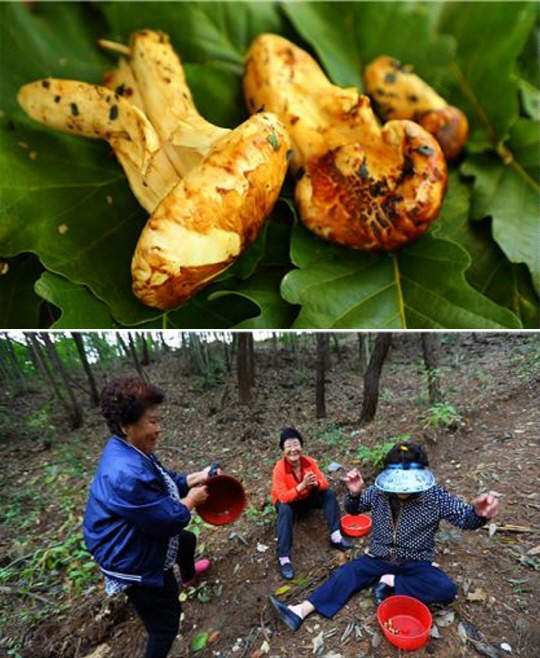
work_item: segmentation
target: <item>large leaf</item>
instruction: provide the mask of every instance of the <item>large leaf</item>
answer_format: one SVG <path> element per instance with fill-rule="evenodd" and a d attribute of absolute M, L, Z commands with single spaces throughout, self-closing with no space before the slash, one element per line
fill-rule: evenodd
<path fill-rule="evenodd" d="M 357 254 L 325 244 L 298 227 L 293 238 L 294 262 L 301 268 L 286 275 L 282 288 L 283 295 L 289 302 L 302 305 L 302 310 L 294 326 L 300 328 L 314 327 L 319 328 L 423 328 L 427 329 L 468 327 L 480 329 L 497 328 L 516 328 L 521 325 L 513 314 L 485 298 L 466 283 L 464 273 L 470 263 L 465 251 L 452 242 L 426 236 L 417 244 L 396 254 L 381 258 L 373 255 Z"/>
<path fill-rule="evenodd" d="M 455 77 L 452 93 L 452 102 L 465 110 L 471 125 L 471 136 L 469 144 L 477 150 L 500 145 L 508 138 L 510 129 L 519 114 L 517 61 L 526 44 L 531 31 L 538 19 L 538 4 L 529 2 L 499 2 L 495 3 L 473 2 L 464 3 L 456 2 L 447 4 L 441 18 L 440 29 L 450 33 L 456 38 L 457 46 L 456 58 L 452 65 L 452 71 Z"/>
<path fill-rule="evenodd" d="M 25 257 L 0 262 L 0 328 L 11 328 L 17 326 L 20 321 L 25 322 L 20 326 L 31 327 L 38 326 L 40 310 L 42 300 L 34 293 L 34 284 L 42 269 L 37 259 Z"/>
<path fill-rule="evenodd" d="M 416 67 L 433 83 L 441 75 L 441 67 L 446 66 L 451 58 L 454 46 L 453 41 L 434 32 L 431 23 L 429 13 L 422 3 L 378 2 L 300 3 L 283 3 L 284 10 L 300 34 L 316 51 L 334 83 L 342 86 L 353 85 L 362 89 L 361 69 L 372 60 L 382 54 L 390 55 Z"/>
<path fill-rule="evenodd" d="M 450 240 L 465 248 L 471 259 L 471 263 L 465 274 L 467 281 L 476 289 L 498 304 L 512 310 L 520 319 L 525 328 L 538 328 L 538 304 L 528 271 L 524 266 L 512 265 L 492 238 L 491 221 L 469 222 L 472 184 L 461 179 L 456 171 L 450 177 L 452 194 L 448 195 L 439 218 L 435 224 L 433 231 L 434 236 Z"/>
<path fill-rule="evenodd" d="M 489 154 L 479 154 L 470 157 L 463 167 L 464 172 L 475 177 L 476 181 L 473 199 L 473 216 L 480 219 L 489 216 L 493 218 L 493 233 L 496 240 L 511 261 L 517 263 L 526 263 L 530 270 L 535 288 L 538 289 L 540 257 L 538 235 L 538 187 L 521 166 L 513 161 L 508 164 L 502 163 L 499 158 Z"/>
<path fill-rule="evenodd" d="M 282 329 L 290 327 L 294 320 L 297 312 L 296 308 L 284 302 L 280 294 L 280 285 L 283 274 L 278 270 L 263 271 L 262 271 L 245 282 L 239 283 L 229 289 L 223 289 L 211 295 L 210 299 L 215 300 L 230 295 L 240 296 L 252 301 L 257 307 L 257 313 L 252 317 L 236 325 L 236 329 Z"/>

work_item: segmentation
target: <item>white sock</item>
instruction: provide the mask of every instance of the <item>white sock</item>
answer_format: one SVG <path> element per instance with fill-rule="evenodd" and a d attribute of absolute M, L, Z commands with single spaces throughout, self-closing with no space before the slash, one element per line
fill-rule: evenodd
<path fill-rule="evenodd" d="M 288 607 L 292 612 L 298 616 L 303 619 L 308 615 L 312 613 L 315 609 L 313 605 L 308 601 L 306 600 L 301 603 L 296 605 L 289 605 Z"/>
<path fill-rule="evenodd" d="M 287 563 L 290 563 L 290 558 L 288 557 L 279 557 L 279 562 L 281 566 L 282 566 Z"/>
<path fill-rule="evenodd" d="M 395 575 L 393 574 L 385 574 L 380 578 L 380 582 L 382 582 L 390 587 L 395 587 Z"/>
<path fill-rule="evenodd" d="M 335 543 L 337 543 L 341 542 L 343 538 L 340 530 L 339 529 L 334 531 L 331 534 L 331 541 Z"/>

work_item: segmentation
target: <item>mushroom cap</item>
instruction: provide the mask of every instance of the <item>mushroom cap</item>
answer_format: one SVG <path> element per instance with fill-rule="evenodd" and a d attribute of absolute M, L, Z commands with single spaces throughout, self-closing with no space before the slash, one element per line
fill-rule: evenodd
<path fill-rule="evenodd" d="M 274 114 L 258 113 L 216 142 L 208 154 L 172 191 L 158 206 L 143 230 L 138 242 L 132 262 L 133 291 L 145 304 L 162 309 L 173 308 L 185 302 L 212 279 L 231 265 L 243 250 L 256 239 L 263 222 L 276 201 L 287 169 L 287 153 L 290 147 L 290 141 L 284 126 Z"/>
<path fill-rule="evenodd" d="M 296 176 L 295 200 L 303 223 L 318 236 L 346 247 L 369 251 L 385 251 L 397 249 L 420 237 L 439 213 L 447 186 L 447 165 L 438 143 L 425 129 L 410 121 L 393 121 L 381 128 L 372 110 L 369 98 L 360 94 L 355 88 L 341 88 L 332 84 L 312 56 L 282 37 L 265 33 L 252 43 L 247 54 L 243 84 L 248 106 L 253 111 L 261 107 L 276 113 L 283 120 L 291 137 L 294 151 L 291 167 Z"/>
<path fill-rule="evenodd" d="M 339 147 L 308 163 L 295 189 L 295 199 L 305 226 L 322 238 L 346 247 L 367 251 L 394 251 L 419 238 L 426 232 L 437 215 L 443 202 L 447 181 L 447 171 L 443 155 L 435 139 L 416 124 L 409 121 L 390 121 L 381 132 L 382 143 L 378 151 L 365 148 L 358 142 Z"/>
<path fill-rule="evenodd" d="M 377 111 L 384 120 L 403 119 L 415 121 L 435 136 L 448 160 L 454 159 L 461 151 L 468 137 L 469 128 L 467 119 L 464 113 L 456 107 L 451 106 L 426 83 L 412 71 L 412 67 L 402 64 L 396 59 L 385 55 L 379 57 L 366 66 L 364 72 L 364 81 L 366 93 L 372 97 Z"/>

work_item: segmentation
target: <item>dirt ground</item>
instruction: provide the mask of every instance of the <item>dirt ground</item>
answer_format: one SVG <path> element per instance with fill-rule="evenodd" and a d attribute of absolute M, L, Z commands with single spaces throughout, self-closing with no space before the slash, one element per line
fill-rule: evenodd
<path fill-rule="evenodd" d="M 243 481 L 249 506 L 238 522 L 220 528 L 194 522 L 200 528 L 199 549 L 214 562 L 207 578 L 197 590 L 188 590 L 180 636 L 169 655 L 173 658 L 188 656 L 232 658 L 389 658 L 407 655 L 390 644 L 381 634 L 370 590 L 358 594 L 331 620 L 312 614 L 297 633 L 291 632 L 274 619 L 267 596 L 275 593 L 283 601 L 298 602 L 347 557 L 330 547 L 322 513 L 316 511 L 296 523 L 293 560 L 298 578 L 290 584 L 280 578 L 275 555 L 274 515 L 268 505 L 272 465 L 280 456 L 277 433 L 285 425 L 296 425 L 306 437 L 305 451 L 324 467 L 334 460 L 348 469 L 355 463 L 358 445 L 370 446 L 406 433 L 426 446 L 437 480 L 453 492 L 468 500 L 485 491 L 495 491 L 501 498 L 502 512 L 495 522 L 474 532 L 464 532 L 443 523 L 437 537 L 437 562 L 460 585 L 457 601 L 445 608 L 433 609 L 435 627 L 426 646 L 414 654 L 419 657 L 454 658 L 473 656 L 535 658 L 540 657 L 540 459 L 540 421 L 538 352 L 532 352 L 526 335 L 497 334 L 470 336 L 464 334 L 457 352 L 453 344 L 441 348 L 443 395 L 464 417 L 456 429 L 435 432 L 424 426 L 428 405 L 418 336 L 396 336 L 381 381 L 381 396 L 376 421 L 362 429 L 358 424 L 362 386 L 355 341 L 343 345 L 340 362 L 334 353 L 327 383 L 327 419 L 316 420 L 314 410 L 313 355 L 306 359 L 305 370 L 290 360 L 257 351 L 257 380 L 254 402 L 248 410 L 237 405 L 234 375 L 228 383 L 202 391 L 194 379 L 179 374 L 176 362 L 164 359 L 149 368 L 150 377 L 168 392 L 159 455 L 171 469 L 194 471 L 215 460 Z M 135 658 L 143 655 L 145 632 L 123 595 L 107 599 L 101 584 L 71 601 L 70 612 L 24 628 L 17 624 L 8 629 L 11 637 L 25 638 L 22 658 Z M 104 423 L 94 409 L 77 437 L 66 433 L 64 441 L 79 441 L 90 456 L 90 465 L 78 487 L 83 498 L 105 439 Z M 12 442 L 2 448 L 0 474 L 4 483 L 24 468 L 38 468 L 44 453 L 29 453 Z M 209 632 L 208 646 L 194 653 L 189 644 L 200 632 Z M 341 502 L 345 491 L 340 470 L 330 478 Z M 349 559 L 364 552 L 369 538 L 357 538 Z M 0 534 L 0 549 L 6 554 L 13 538 Z M 363 471 L 371 483 L 375 471 Z M 54 459 L 54 445 L 47 457 Z"/>

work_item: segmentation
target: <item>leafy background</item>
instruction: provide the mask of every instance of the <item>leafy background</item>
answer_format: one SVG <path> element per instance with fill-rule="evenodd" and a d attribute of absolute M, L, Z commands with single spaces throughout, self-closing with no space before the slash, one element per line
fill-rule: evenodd
<path fill-rule="evenodd" d="M 538 76 L 539 14 L 537 2 L 196 3 L 48 3 L 0 3 L 0 142 L 0 327 L 104 328 L 129 326 L 183 328 L 538 328 L 539 242 L 538 195 Z M 426 237 L 395 254 L 377 255 L 352 252 L 321 241 L 300 225 L 292 200 L 292 183 L 287 179 L 276 207 L 259 239 L 233 267 L 183 307 L 165 314 L 145 307 L 131 294 L 129 265 L 137 239 L 147 217 L 135 200 L 107 144 L 56 133 L 30 121 L 15 103 L 19 85 L 47 75 L 99 83 L 115 60 L 96 46 L 98 37 L 125 41 L 133 30 L 147 27 L 166 31 L 183 60 L 199 111 L 217 125 L 234 127 L 247 117 L 241 90 L 243 56 L 253 38 L 262 31 L 280 33 L 313 52 L 335 84 L 361 86 L 362 67 L 383 52 L 410 64 L 451 103 L 466 111 L 472 132 L 463 159 L 450 167 L 450 184 L 442 213 Z"/>

